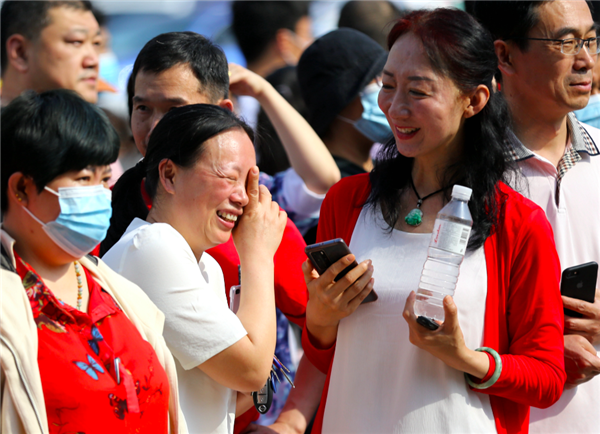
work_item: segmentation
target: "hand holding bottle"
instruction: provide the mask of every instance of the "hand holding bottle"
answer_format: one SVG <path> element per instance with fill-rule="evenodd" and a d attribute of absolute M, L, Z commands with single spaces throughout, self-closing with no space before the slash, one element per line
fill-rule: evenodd
<path fill-rule="evenodd" d="M 458 310 L 451 296 L 446 296 L 443 300 L 443 306 L 445 319 L 436 331 L 431 331 L 419 324 L 414 309 L 416 295 L 414 291 L 407 297 L 403 315 L 409 326 L 409 339 L 412 344 L 428 352 L 442 361 L 447 365 L 460 371 L 465 372 L 477 378 L 483 378 L 489 370 L 489 357 L 484 353 L 471 350 L 466 346 L 463 334 L 458 321 Z"/>

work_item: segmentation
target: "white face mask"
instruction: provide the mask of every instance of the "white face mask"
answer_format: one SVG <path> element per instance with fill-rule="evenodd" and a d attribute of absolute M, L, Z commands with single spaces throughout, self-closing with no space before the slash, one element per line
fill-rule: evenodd
<path fill-rule="evenodd" d="M 44 224 L 24 206 L 24 210 L 41 225 L 46 234 L 65 252 L 76 258 L 84 256 L 93 250 L 105 237 L 109 226 L 112 213 L 111 202 L 111 191 L 101 185 L 93 186 L 59 188 L 57 193 L 48 187 L 44 189 L 59 197 L 61 211 L 56 220 Z"/>

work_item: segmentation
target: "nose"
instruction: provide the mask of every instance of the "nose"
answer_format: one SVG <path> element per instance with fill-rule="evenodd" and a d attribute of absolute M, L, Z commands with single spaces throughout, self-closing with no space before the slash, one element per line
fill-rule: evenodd
<path fill-rule="evenodd" d="M 230 197 L 231 202 L 241 207 L 245 207 L 249 202 L 249 197 L 248 197 L 245 184 L 239 181 L 236 186 Z"/>
<path fill-rule="evenodd" d="M 91 68 L 98 69 L 99 65 L 99 55 L 97 50 L 93 44 L 90 44 L 84 54 L 83 61 L 83 66 L 86 68 Z"/>
<path fill-rule="evenodd" d="M 590 50 L 588 43 L 582 42 L 583 44 L 582 48 L 576 56 L 576 62 L 574 68 L 579 71 L 584 71 L 591 70 L 594 66 L 598 56 L 595 49 Z"/>
<path fill-rule="evenodd" d="M 410 109 L 408 104 L 404 98 L 397 94 L 392 100 L 388 110 L 389 118 L 393 119 L 396 118 L 396 119 L 407 118 L 410 114 Z"/>

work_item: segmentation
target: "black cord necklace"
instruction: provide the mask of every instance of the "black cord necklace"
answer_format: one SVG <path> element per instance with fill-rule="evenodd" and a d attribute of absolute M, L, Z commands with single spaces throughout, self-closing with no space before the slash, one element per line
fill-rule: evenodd
<path fill-rule="evenodd" d="M 405 217 L 405 222 L 409 225 L 414 227 L 419 226 L 422 222 L 423 213 L 420 209 L 423 202 L 427 199 L 445 190 L 445 188 L 442 188 L 436 191 L 421 198 L 414 185 L 411 174 L 410 179 L 410 184 L 415 194 L 418 199 L 417 203 L 416 208 L 412 209 Z"/>

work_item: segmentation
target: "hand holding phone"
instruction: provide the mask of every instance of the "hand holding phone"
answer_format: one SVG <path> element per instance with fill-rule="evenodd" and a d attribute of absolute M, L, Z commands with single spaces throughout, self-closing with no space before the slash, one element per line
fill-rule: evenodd
<path fill-rule="evenodd" d="M 354 262 L 354 256 L 350 254 L 344 256 L 325 270 L 322 274 L 318 273 L 311 260 L 304 261 L 302 267 L 309 294 L 309 298 L 306 313 L 306 325 L 318 348 L 329 348 L 336 339 L 338 325 L 340 320 L 352 314 L 366 297 L 372 292 L 374 281 L 372 277 L 374 269 L 370 260 L 366 260 L 355 266 L 336 282 L 335 278 Z"/>
<path fill-rule="evenodd" d="M 329 241 L 310 245 L 305 248 L 305 252 L 314 267 L 320 275 L 324 274 L 330 266 L 351 253 L 350 249 L 340 237 Z M 358 265 L 355 260 L 334 277 L 334 282 L 337 282 Z M 373 289 L 366 298 L 362 302 L 362 304 L 376 301 L 378 297 Z"/>
<path fill-rule="evenodd" d="M 561 294 L 564 296 L 581 300 L 591 303 L 594 303 L 595 298 L 598 269 L 598 264 L 594 261 L 565 269 L 562 274 L 561 285 Z M 576 318 L 584 318 L 581 313 L 565 308 L 564 314 Z"/>

